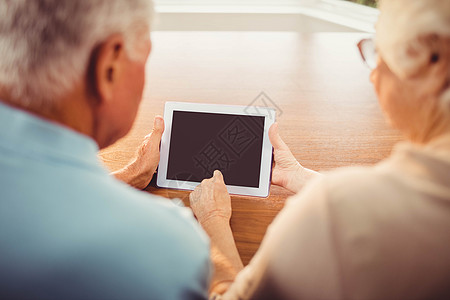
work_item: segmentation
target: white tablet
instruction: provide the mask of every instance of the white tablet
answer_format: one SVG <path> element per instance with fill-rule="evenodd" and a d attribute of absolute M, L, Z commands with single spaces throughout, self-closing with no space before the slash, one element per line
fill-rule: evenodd
<path fill-rule="evenodd" d="M 206 104 L 167 102 L 164 110 L 165 129 L 161 143 L 161 154 L 157 177 L 157 183 L 158 187 L 192 190 L 204 179 L 212 177 L 213 171 L 217 169 L 222 172 L 229 193 L 264 197 L 268 197 L 271 177 L 272 157 L 272 146 L 269 140 L 268 131 L 275 118 L 275 110 L 267 107 L 260 108 L 241 106 Z"/>

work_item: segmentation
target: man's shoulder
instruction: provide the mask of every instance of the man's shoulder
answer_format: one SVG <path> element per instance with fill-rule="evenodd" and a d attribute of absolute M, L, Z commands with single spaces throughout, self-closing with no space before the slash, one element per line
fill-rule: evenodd
<path fill-rule="evenodd" d="M 0 215 L 4 216 L 0 233 L 7 239 L 2 247 L 3 259 L 0 260 L 5 268 L 0 273 L 0 278 L 8 272 L 10 287 L 21 280 L 23 269 L 14 262 L 21 261 L 28 273 L 43 273 L 50 268 L 52 271 L 40 279 L 42 288 L 52 289 L 56 286 L 64 286 L 64 290 L 54 291 L 61 298 L 82 298 L 183 299 L 182 293 L 194 294 L 198 298 L 205 297 L 210 274 L 209 251 L 209 240 L 195 220 L 190 210 L 176 205 L 167 199 L 134 189 L 106 174 L 99 172 L 83 172 L 82 180 L 71 180 L 74 176 L 67 174 L 52 177 L 52 184 L 42 180 L 30 181 L 30 188 L 25 190 L 14 186 L 4 204 L 9 206 L 8 217 L 5 211 Z M 27 239 L 27 247 L 14 241 Z M 58 274 L 58 278 L 52 278 Z"/>
<path fill-rule="evenodd" d="M 108 229 L 104 234 L 112 233 L 108 236 L 116 240 L 117 236 L 117 232 L 123 230 L 122 234 L 125 235 L 127 231 L 132 231 L 134 235 L 141 234 L 154 241 L 158 241 L 158 243 L 151 243 L 152 247 L 164 247 L 165 243 L 170 247 L 183 245 L 185 251 L 204 252 L 197 248 L 208 248 L 209 244 L 209 240 L 204 232 L 196 221 L 191 210 L 183 206 L 177 205 L 174 201 L 142 191 L 133 188 L 110 177 L 110 181 L 104 189 L 105 193 L 95 192 L 101 195 L 92 195 L 91 201 L 99 203 L 95 207 L 96 211 L 93 215 L 97 219 L 101 216 L 104 221 L 117 229 L 116 233 Z M 99 188 L 103 189 L 100 183 Z"/>
<path fill-rule="evenodd" d="M 98 248 L 93 245 L 86 245 L 88 255 L 104 261 L 106 267 L 114 262 L 117 271 L 131 270 L 129 281 L 131 286 L 146 286 L 143 291 L 152 292 L 152 297 L 159 298 L 183 298 L 183 292 L 201 297 L 207 290 L 210 272 L 209 253 L 209 241 L 206 235 L 195 220 L 191 211 L 187 208 L 175 205 L 171 200 L 136 190 L 120 184 L 115 189 L 115 196 L 110 199 L 110 205 L 111 209 L 105 219 L 109 226 L 98 233 Z M 103 256 L 105 250 L 111 251 L 111 261 Z M 107 249 L 110 244 L 112 249 Z"/>
<path fill-rule="evenodd" d="M 112 206 L 117 206 L 107 219 L 108 227 L 98 233 L 96 245 L 85 245 L 88 256 L 104 262 L 105 266 L 114 265 L 119 272 L 133 270 L 128 274 L 131 286 L 147 286 L 143 291 L 151 291 L 153 298 L 183 298 L 183 292 L 195 294 L 200 298 L 207 290 L 210 273 L 209 252 L 209 240 L 195 220 L 190 209 L 174 205 L 171 200 L 137 191 L 125 191 L 123 196 L 131 196 L 125 199 L 121 197 L 112 200 Z M 111 252 L 110 259 L 104 256 L 104 250 Z"/>

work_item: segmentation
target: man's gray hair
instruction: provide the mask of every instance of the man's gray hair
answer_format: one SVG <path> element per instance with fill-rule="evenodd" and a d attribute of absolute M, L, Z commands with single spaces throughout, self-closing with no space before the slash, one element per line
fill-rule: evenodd
<path fill-rule="evenodd" d="M 119 33 L 124 34 L 126 51 L 133 57 L 137 56 L 137 44 L 140 34 L 149 30 L 153 13 L 153 5 L 151 0 L 0 0 L 0 89 L 6 90 L 16 104 L 26 108 L 33 108 L 41 111 L 51 109 L 58 105 L 55 101 L 73 88 L 74 84 L 86 75 L 91 53 L 96 46 L 103 42 L 112 34 Z"/>

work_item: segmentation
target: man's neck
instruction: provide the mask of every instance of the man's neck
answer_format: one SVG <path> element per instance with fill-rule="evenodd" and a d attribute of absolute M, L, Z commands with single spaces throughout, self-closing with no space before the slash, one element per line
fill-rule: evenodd
<path fill-rule="evenodd" d="M 94 139 L 94 116 L 93 111 L 86 100 L 84 100 L 83 96 L 75 92 L 55 101 L 56 105 L 45 107 L 37 107 L 30 105 L 28 108 L 20 104 L 20 101 L 16 101 L 1 89 L 0 92 L 0 102 L 17 109 L 23 110 L 46 120 L 69 128 L 80 133 L 88 136 Z"/>

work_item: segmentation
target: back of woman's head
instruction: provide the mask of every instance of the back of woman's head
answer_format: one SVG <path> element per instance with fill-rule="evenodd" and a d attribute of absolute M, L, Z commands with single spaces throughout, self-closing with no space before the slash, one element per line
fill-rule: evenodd
<path fill-rule="evenodd" d="M 376 42 L 378 50 L 382 58 L 389 67 L 393 73 L 403 80 L 424 74 L 424 70 L 431 62 L 438 61 L 443 64 L 447 63 L 447 71 L 442 73 L 447 79 L 447 85 L 443 87 L 440 97 L 440 105 L 444 106 L 447 113 L 450 113 L 450 64 L 448 64 L 450 60 L 450 0 L 380 0 L 380 16 L 376 28 Z"/>
<path fill-rule="evenodd" d="M 422 59 L 421 54 L 426 52 L 425 45 L 419 41 L 422 37 L 433 35 L 450 38 L 450 0 L 380 0 L 380 7 L 381 13 L 376 27 L 377 31 L 376 41 L 380 52 L 383 58 L 392 70 L 400 77 L 404 77 L 409 75 L 416 70 Z"/>

